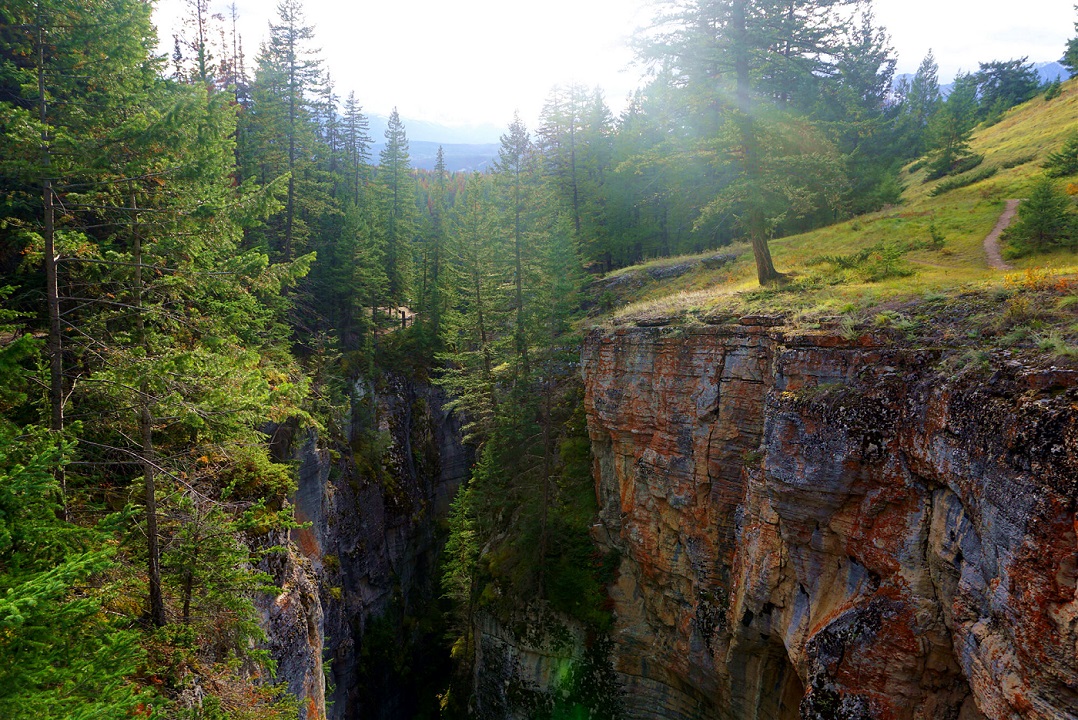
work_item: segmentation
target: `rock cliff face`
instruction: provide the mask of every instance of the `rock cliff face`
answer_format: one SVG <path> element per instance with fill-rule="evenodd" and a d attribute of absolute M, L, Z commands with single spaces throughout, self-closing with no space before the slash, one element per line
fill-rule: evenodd
<path fill-rule="evenodd" d="M 469 462 L 456 418 L 443 412 L 445 398 L 439 390 L 393 377 L 377 392 L 363 383 L 356 385 L 351 418 L 344 430 L 350 445 L 328 446 L 310 434 L 299 450 L 299 484 L 294 498 L 297 520 L 310 525 L 290 531 L 289 552 L 268 558 L 267 566 L 283 593 L 262 603 L 270 650 L 278 665 L 278 676 L 301 701 L 301 720 L 410 717 L 418 692 L 395 675 L 394 664 L 422 664 L 423 638 L 416 619 L 438 597 L 436 565 L 441 546 L 437 524 L 446 518 L 452 498 L 467 472 Z"/>
<path fill-rule="evenodd" d="M 912 350 L 869 336 L 853 342 L 825 333 L 789 333 L 766 327 L 726 326 L 691 328 L 637 328 L 592 333 L 586 341 L 583 360 L 601 520 L 597 538 L 622 554 L 619 576 L 611 591 L 615 607 L 614 652 L 629 718 L 850 718 L 963 720 L 1078 717 L 1078 597 L 1076 591 L 1078 464 L 1078 372 L 1030 368 L 1001 356 L 985 371 L 945 372 L 940 352 Z"/>

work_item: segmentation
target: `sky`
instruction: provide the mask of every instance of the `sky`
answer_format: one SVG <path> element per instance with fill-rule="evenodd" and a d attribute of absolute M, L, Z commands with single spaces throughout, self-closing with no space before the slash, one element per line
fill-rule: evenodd
<path fill-rule="evenodd" d="M 306 0 L 304 6 L 322 55 L 342 98 L 352 89 L 367 112 L 386 115 L 396 106 L 404 117 L 456 125 L 507 125 L 516 110 L 533 126 L 551 86 L 573 82 L 602 87 L 615 113 L 641 81 L 643 70 L 633 65 L 627 39 L 648 17 L 647 0 L 453 0 Z M 978 62 L 1027 56 L 1034 62 L 1058 60 L 1068 38 L 1075 34 L 1073 0 L 875 0 L 877 21 L 888 29 L 899 60 L 897 72 L 914 72 L 930 47 L 935 53 L 942 81 L 949 81 L 958 70 L 975 70 Z M 235 0 L 249 68 L 275 14 L 276 0 Z M 172 36 L 190 0 L 159 0 L 155 14 L 164 53 L 172 50 Z M 211 0 L 211 11 L 224 13 L 229 0 Z"/>

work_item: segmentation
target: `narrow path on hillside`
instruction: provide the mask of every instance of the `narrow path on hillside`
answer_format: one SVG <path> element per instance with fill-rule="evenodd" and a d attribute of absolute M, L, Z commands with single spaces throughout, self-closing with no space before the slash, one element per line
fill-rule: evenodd
<path fill-rule="evenodd" d="M 1007 200 L 1005 209 L 994 229 L 984 240 L 984 248 L 989 266 L 997 270 L 1009 270 L 1014 269 L 1002 259 L 999 241 L 1001 235 L 1012 222 L 1016 214 L 1020 200 Z"/>

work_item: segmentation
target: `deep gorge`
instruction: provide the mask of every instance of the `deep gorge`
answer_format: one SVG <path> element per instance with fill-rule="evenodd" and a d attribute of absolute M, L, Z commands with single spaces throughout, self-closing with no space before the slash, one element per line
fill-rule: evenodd
<path fill-rule="evenodd" d="M 1055 718 L 1077 713 L 1075 484 L 1078 480 L 1078 373 L 996 357 L 989 370 L 953 370 L 945 349 L 915 348 L 882 334 L 849 339 L 830 331 L 788 331 L 763 318 L 746 318 L 738 325 L 594 330 L 587 337 L 581 355 L 600 521 L 592 529 L 597 549 L 621 559 L 607 592 L 614 618 L 600 663 L 611 663 L 608 688 L 626 718 Z M 296 510 L 314 526 L 293 536 L 305 557 L 294 560 L 309 584 L 320 586 L 320 612 L 332 665 L 331 718 L 403 716 L 410 689 L 351 685 L 363 655 L 364 630 L 395 603 L 406 610 L 433 596 L 434 526 L 468 467 L 458 428 L 438 407 L 439 395 L 401 381 L 384 397 L 379 421 L 393 436 L 393 490 L 333 472 L 332 452 L 307 446 Z M 485 644 L 474 674 L 479 717 L 532 717 L 523 692 L 548 693 L 597 641 L 580 630 L 558 643 L 501 626 L 486 616 L 478 630 Z M 306 668 L 289 680 L 318 710 L 318 643 L 276 645 L 283 667 Z M 428 456 L 426 467 L 415 467 L 408 458 Z M 274 635 L 294 632 L 286 623 Z"/>

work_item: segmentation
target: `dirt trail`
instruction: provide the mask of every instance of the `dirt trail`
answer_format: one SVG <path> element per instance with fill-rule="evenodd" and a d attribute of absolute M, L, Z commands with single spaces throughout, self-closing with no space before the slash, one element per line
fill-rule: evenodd
<path fill-rule="evenodd" d="M 1007 200 L 1005 209 L 994 229 L 984 240 L 984 248 L 987 258 L 988 265 L 992 268 L 998 270 L 1009 270 L 1014 269 L 1002 259 L 999 241 L 1002 232 L 1010 225 L 1016 214 L 1020 200 Z"/>

